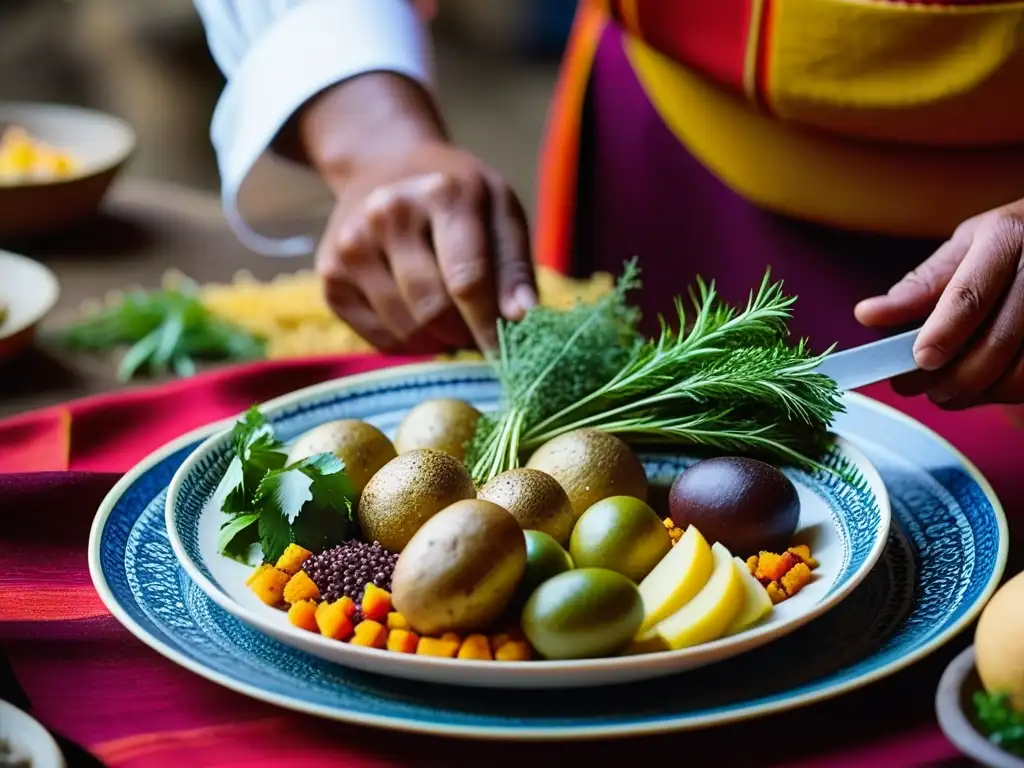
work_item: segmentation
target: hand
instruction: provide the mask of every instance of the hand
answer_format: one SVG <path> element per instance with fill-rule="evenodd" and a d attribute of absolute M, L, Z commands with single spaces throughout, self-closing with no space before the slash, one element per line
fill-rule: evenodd
<path fill-rule="evenodd" d="M 1024 199 L 965 221 L 935 253 L 882 296 L 864 300 L 854 309 L 859 322 L 869 326 L 890 326 L 916 322 L 927 316 L 913 350 L 920 370 L 893 383 L 898 392 L 909 395 L 925 393 L 944 408 L 957 409 L 985 403 L 1016 403 L 1024 401 L 1024 259 Z"/>
<path fill-rule="evenodd" d="M 518 199 L 503 179 L 472 155 L 440 140 L 424 143 L 346 175 L 343 183 L 336 185 L 338 200 L 316 255 L 316 269 L 324 279 L 327 298 L 335 312 L 378 349 L 389 352 L 425 353 L 476 345 L 483 350 L 495 348 L 497 317 L 516 320 L 537 301 L 525 213 Z"/>

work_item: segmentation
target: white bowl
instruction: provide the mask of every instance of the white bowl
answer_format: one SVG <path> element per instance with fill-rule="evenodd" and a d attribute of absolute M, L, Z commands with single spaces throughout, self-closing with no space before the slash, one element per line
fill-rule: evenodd
<path fill-rule="evenodd" d="M 36 720 L 9 702 L 0 700 L 0 741 L 5 741 L 17 757 L 29 760 L 32 768 L 64 768 L 66 763 L 56 742 L 46 729 Z"/>
<path fill-rule="evenodd" d="M 60 292 L 59 283 L 53 272 L 39 262 L 0 249 L 0 341 L 0 360 L 11 357 L 32 342 L 37 326 L 56 304 Z"/>
<path fill-rule="evenodd" d="M 890 505 L 885 486 L 871 463 L 851 442 L 837 437 L 835 458 L 857 468 L 866 483 L 856 489 L 832 475 L 818 477 L 787 470 L 800 493 L 801 513 L 797 538 L 807 540 L 820 564 L 814 580 L 796 596 L 780 604 L 760 624 L 735 635 L 683 650 L 618 657 L 563 661 L 494 662 L 435 658 L 356 647 L 290 625 L 284 612 L 263 604 L 245 584 L 250 567 L 218 554 L 218 533 L 226 518 L 220 510 L 224 489 L 218 485 L 230 458 L 230 419 L 220 431 L 197 448 L 175 473 L 167 493 L 166 520 L 171 545 L 189 577 L 220 607 L 253 627 L 290 646 L 348 667 L 411 680 L 483 687 L 526 688 L 565 688 L 606 685 L 657 678 L 717 662 L 766 644 L 789 633 L 838 604 L 864 579 L 883 551 L 890 525 Z M 496 406 L 499 388 L 488 365 L 477 363 L 443 363 L 398 367 L 329 382 L 289 394 L 264 404 L 260 409 L 286 442 L 315 425 L 339 418 L 362 418 L 391 436 L 404 414 L 421 401 L 440 396 L 463 398 L 485 411 Z M 680 456 L 644 457 L 649 478 L 658 485 L 667 485 L 690 460 Z"/>
<path fill-rule="evenodd" d="M 91 217 L 96 212 L 112 181 L 136 149 L 136 135 L 131 126 L 122 119 L 102 112 L 71 106 L 34 103 L 0 103 L 0 131 L 10 125 L 25 129 L 30 137 L 73 155 L 78 165 L 69 177 L 27 181 L 15 184 L 0 184 L 0 238 L 19 238 L 62 229 Z"/>

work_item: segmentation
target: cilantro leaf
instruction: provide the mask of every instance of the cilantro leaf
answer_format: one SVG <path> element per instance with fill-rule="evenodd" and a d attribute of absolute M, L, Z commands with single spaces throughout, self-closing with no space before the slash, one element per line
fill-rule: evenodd
<path fill-rule="evenodd" d="M 1009 696 L 1002 694 L 990 694 L 979 690 L 973 697 L 975 711 L 983 732 L 992 743 L 1017 756 L 1024 756 L 1024 712 L 1018 712 L 1013 709 Z"/>
<path fill-rule="evenodd" d="M 256 489 L 255 502 L 262 513 L 275 511 L 283 517 L 289 525 L 293 523 L 307 501 L 312 500 L 311 486 L 314 480 L 301 470 L 292 468 L 285 468 L 268 472 Z"/>
<path fill-rule="evenodd" d="M 278 509 L 265 509 L 259 514 L 258 525 L 260 544 L 263 554 L 263 561 L 267 563 L 275 563 L 292 541 L 292 531 L 288 521 Z"/>
<path fill-rule="evenodd" d="M 256 512 L 236 517 L 223 525 L 218 541 L 218 549 L 222 554 L 247 564 L 251 561 L 251 550 L 253 545 L 259 542 L 258 520 L 259 516 Z"/>

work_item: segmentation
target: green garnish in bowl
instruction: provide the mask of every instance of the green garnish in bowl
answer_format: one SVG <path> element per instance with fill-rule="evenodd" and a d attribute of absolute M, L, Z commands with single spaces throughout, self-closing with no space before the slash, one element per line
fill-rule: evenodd
<path fill-rule="evenodd" d="M 982 691 L 976 691 L 973 697 L 975 712 L 982 731 L 989 741 L 1015 756 L 1024 757 L 1024 713 L 1017 712 L 1010 705 L 1009 697 L 1004 694 L 992 694 Z"/>

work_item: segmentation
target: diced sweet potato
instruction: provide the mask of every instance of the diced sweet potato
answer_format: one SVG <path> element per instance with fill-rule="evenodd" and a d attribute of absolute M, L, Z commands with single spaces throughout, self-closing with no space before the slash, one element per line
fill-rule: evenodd
<path fill-rule="evenodd" d="M 751 575 L 757 576 L 757 572 L 759 560 L 759 558 L 757 555 L 753 555 L 748 557 L 746 561 L 747 568 Z"/>
<path fill-rule="evenodd" d="M 290 578 L 284 589 L 284 599 L 287 603 L 292 604 L 306 600 L 317 600 L 319 597 L 319 591 L 316 585 L 310 577 L 303 571 L 299 570 Z"/>
<path fill-rule="evenodd" d="M 812 555 L 809 546 L 805 545 L 799 545 L 794 547 L 789 548 L 788 552 L 794 556 L 798 561 L 806 564 L 811 571 L 818 567 L 819 563 Z"/>
<path fill-rule="evenodd" d="M 271 606 L 276 606 L 280 604 L 283 598 L 283 591 L 290 578 L 289 574 L 272 567 L 262 569 L 251 581 L 250 586 L 261 601 Z"/>
<path fill-rule="evenodd" d="M 805 586 L 811 581 L 811 571 L 809 567 L 806 563 L 800 562 L 793 566 L 781 579 L 781 584 L 787 595 L 791 597 L 795 595 Z"/>
<path fill-rule="evenodd" d="M 495 654 L 495 660 L 500 661 L 527 661 L 531 658 L 530 647 L 527 642 L 518 640 L 510 640 L 502 645 Z"/>
<path fill-rule="evenodd" d="M 782 602 L 788 597 L 783 587 L 777 581 L 771 581 L 766 587 L 767 593 L 773 604 L 777 604 Z"/>
<path fill-rule="evenodd" d="M 495 634 L 490 637 L 490 646 L 492 653 L 496 653 L 501 647 L 512 639 L 507 631 Z"/>
<path fill-rule="evenodd" d="M 329 638 L 344 641 L 353 635 L 353 627 L 350 618 L 346 613 L 341 600 L 330 603 L 321 603 L 316 607 L 315 619 L 321 634 Z"/>
<path fill-rule="evenodd" d="M 462 643 L 457 653 L 457 657 L 461 659 L 486 660 L 493 660 L 493 656 L 487 636 L 480 634 L 473 634 L 466 637 Z"/>
<path fill-rule="evenodd" d="M 366 585 L 360 607 L 364 617 L 377 622 L 385 622 L 391 609 L 391 594 L 371 583 Z"/>
<path fill-rule="evenodd" d="M 276 562 L 275 567 L 284 572 L 293 575 L 299 571 L 306 560 L 312 556 L 312 553 L 299 545 L 292 543 L 287 546 L 285 550 Z"/>
<path fill-rule="evenodd" d="M 388 614 L 386 623 L 388 628 L 391 630 L 402 629 L 408 629 L 409 625 L 408 622 L 402 614 L 398 612 L 393 611 Z"/>
<path fill-rule="evenodd" d="M 454 642 L 448 641 L 438 638 L 421 637 L 416 650 L 417 655 L 421 655 L 450 658 L 454 658 L 459 650 L 459 644 Z"/>
<path fill-rule="evenodd" d="M 312 600 L 302 600 L 293 603 L 288 610 L 288 618 L 290 622 L 297 627 L 314 632 L 320 631 L 316 619 L 317 603 Z"/>
<path fill-rule="evenodd" d="M 264 563 L 255 568 L 246 581 L 246 586 L 251 586 L 260 575 L 265 571 L 273 567 L 270 564 Z"/>
<path fill-rule="evenodd" d="M 754 576 L 772 581 L 777 581 L 782 578 L 797 561 L 791 553 L 787 552 L 780 555 L 768 552 L 761 552 L 759 555 L 757 572 Z"/>
<path fill-rule="evenodd" d="M 388 632 L 385 626 L 379 622 L 372 620 L 363 620 L 355 627 L 354 634 L 350 642 L 353 645 L 383 649 L 386 645 L 388 636 Z"/>
<path fill-rule="evenodd" d="M 416 633 L 406 629 L 393 629 L 388 633 L 387 640 L 387 650 L 395 652 L 406 653 L 416 653 L 419 641 L 419 637 Z"/>
<path fill-rule="evenodd" d="M 336 601 L 341 606 L 345 616 L 351 619 L 354 615 L 357 609 L 355 602 L 345 594 Z"/>

